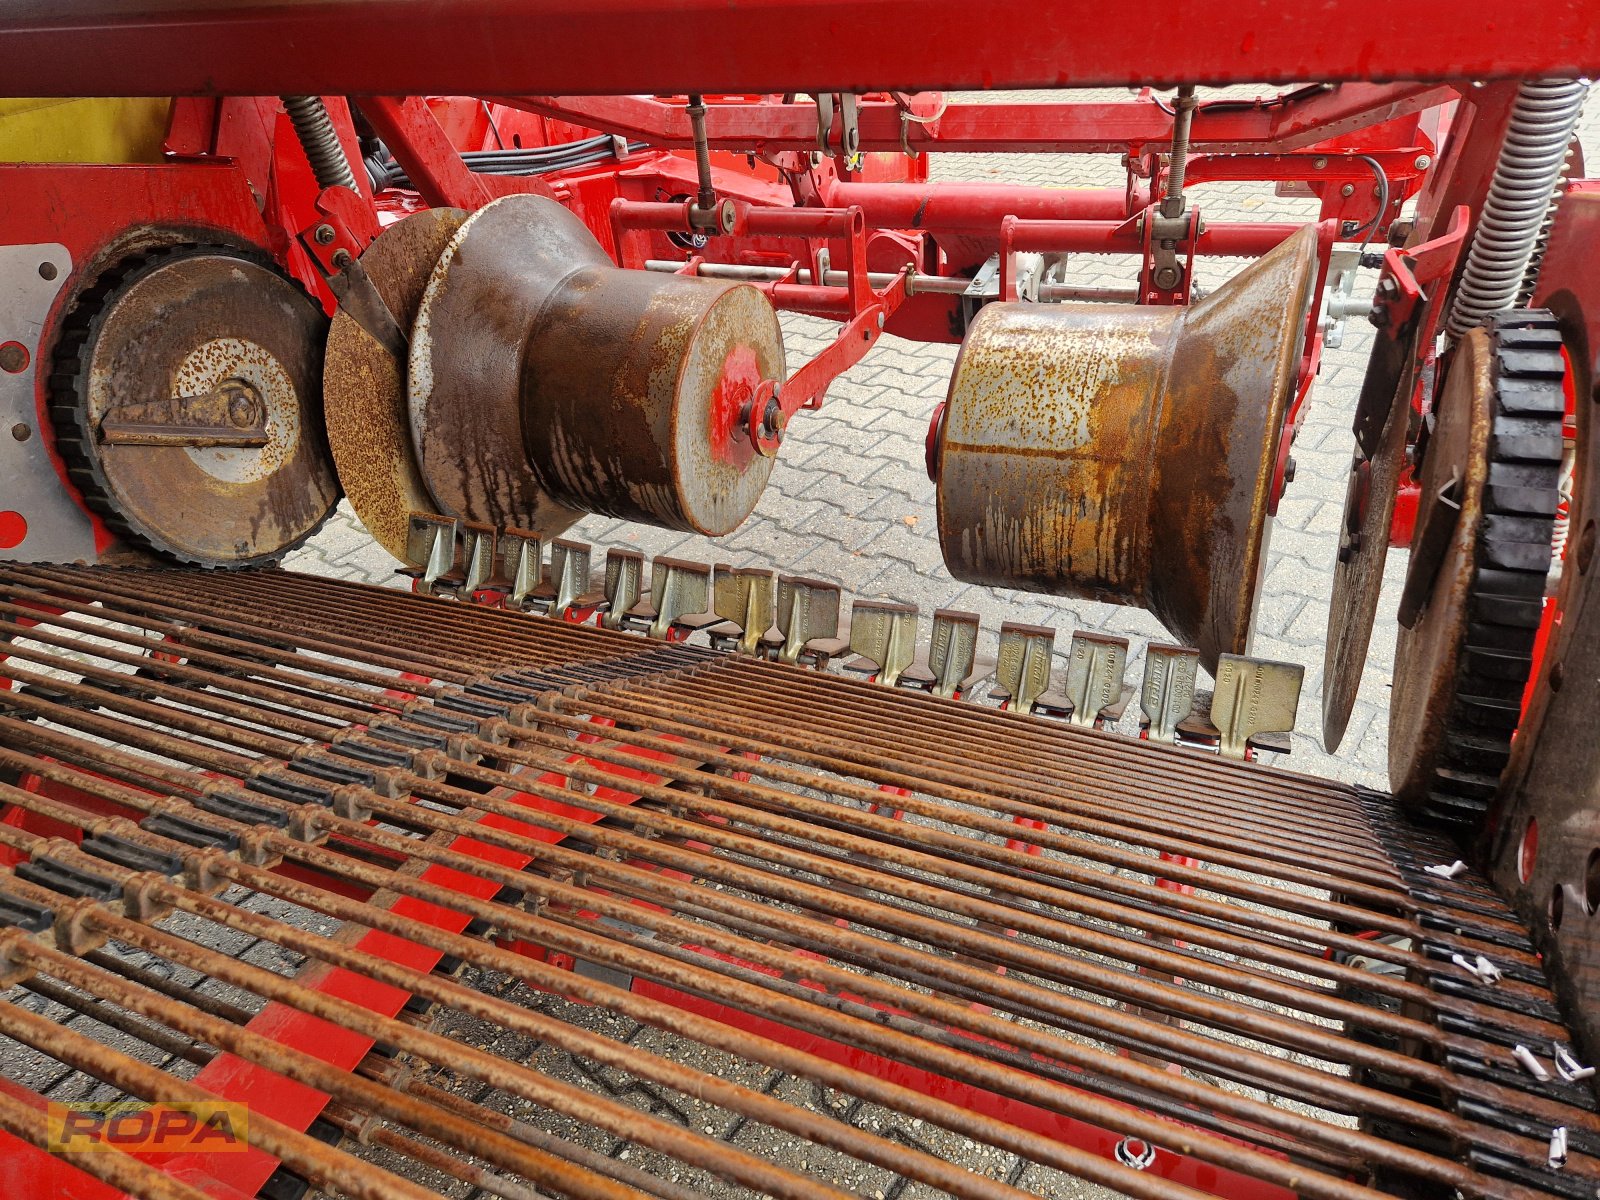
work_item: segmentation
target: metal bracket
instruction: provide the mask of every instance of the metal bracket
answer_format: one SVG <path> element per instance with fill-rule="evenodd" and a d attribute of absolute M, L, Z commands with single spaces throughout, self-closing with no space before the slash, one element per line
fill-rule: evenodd
<path fill-rule="evenodd" d="M 606 610 L 600 621 L 607 628 L 615 630 L 623 629 L 628 612 L 638 604 L 642 596 L 644 571 L 644 555 L 638 551 L 614 548 L 607 551 L 604 590 L 606 601 Z"/>
<path fill-rule="evenodd" d="M 461 522 L 461 532 L 463 544 L 462 563 L 462 577 L 459 584 L 460 594 L 465 598 L 471 598 L 487 584 L 495 572 L 497 564 L 498 530 L 494 526 L 471 522 Z"/>
<path fill-rule="evenodd" d="M 599 600 L 589 592 L 591 574 L 591 548 L 589 544 L 569 539 L 552 540 L 548 571 L 544 580 L 532 594 L 533 605 L 536 610 L 565 620 L 574 608 L 589 608 Z"/>
<path fill-rule="evenodd" d="M 352 261 L 339 273 L 328 278 L 328 284 L 339 302 L 341 310 L 351 317 L 360 328 L 374 338 L 398 363 L 406 364 L 409 354 L 409 339 L 404 328 L 395 317 L 358 258 Z"/>
<path fill-rule="evenodd" d="M 916 606 L 894 602 L 858 600 L 852 605 L 849 650 L 871 662 L 876 681 L 885 686 L 895 686 L 906 668 L 911 665 L 914 657 L 918 619 Z"/>
<path fill-rule="evenodd" d="M 1200 652 L 1194 648 L 1162 644 L 1147 645 L 1140 703 L 1148 722 L 1147 739 L 1153 742 L 1173 744 L 1177 741 L 1177 726 L 1192 713 Z"/>
<path fill-rule="evenodd" d="M 648 629 L 648 635 L 657 640 L 667 640 L 682 617 L 707 611 L 709 602 L 712 568 L 705 564 L 657 556 L 654 561 L 651 585 L 651 599 L 655 609 L 655 616 Z"/>
<path fill-rule="evenodd" d="M 828 156 L 832 153 L 829 143 L 834 114 L 834 93 L 818 92 L 815 98 L 817 110 L 817 144 L 816 153 L 823 156 Z"/>
<path fill-rule="evenodd" d="M 0 369 L 0 480 L 4 480 L 4 498 L 0 500 L 0 512 L 14 513 L 4 524 L 15 527 L 0 552 L 26 560 L 51 562 L 96 561 L 98 552 L 90 519 L 58 474 L 39 423 L 36 388 L 41 373 L 51 370 L 50 358 L 39 359 L 48 316 L 60 293 L 73 275 L 73 262 L 67 247 L 59 243 L 0 245 L 0 346 L 6 355 L 5 369 Z"/>
<path fill-rule="evenodd" d="M 542 580 L 543 541 L 540 535 L 532 531 L 509 527 L 500 531 L 497 556 L 499 563 L 497 574 L 506 592 L 506 607 L 524 609 L 529 596 Z"/>
<path fill-rule="evenodd" d="M 1055 636 L 1055 629 L 1006 621 L 1001 627 L 996 677 L 997 689 L 1007 695 L 1009 708 L 1025 713 L 1032 713 L 1036 700 L 1048 690 L 1052 667 L 1051 659 Z"/>
<path fill-rule="evenodd" d="M 1001 256 L 997 253 L 992 255 L 978 268 L 970 282 L 959 296 L 961 328 L 963 335 L 984 305 L 1000 299 L 1000 272 Z"/>
<path fill-rule="evenodd" d="M 841 144 L 845 160 L 846 171 L 858 171 L 862 164 L 858 116 L 859 102 L 855 93 L 841 93 Z"/>
<path fill-rule="evenodd" d="M 779 576 L 777 591 L 777 625 L 783 636 L 783 644 L 777 655 L 781 662 L 797 663 L 811 642 L 837 638 L 839 625 L 840 587 L 824 581 L 792 576 Z"/>
<path fill-rule="evenodd" d="M 1128 647 L 1128 639 L 1079 631 L 1071 636 L 1065 693 L 1072 704 L 1070 723 L 1082 727 L 1093 727 L 1102 710 L 1121 700 Z"/>
<path fill-rule="evenodd" d="M 720 617 L 740 626 L 741 634 L 736 643 L 737 652 L 753 655 L 773 623 L 773 608 L 774 572 L 759 568 L 743 568 L 731 569 L 720 565 L 714 570 L 713 601 L 712 610 Z"/>
<path fill-rule="evenodd" d="M 1210 719 L 1219 731 L 1219 750 L 1223 756 L 1240 760 L 1247 758 L 1247 746 L 1251 739 L 1263 733 L 1289 733 L 1294 729 L 1304 673 L 1303 666 L 1222 653 L 1219 660 Z"/>
<path fill-rule="evenodd" d="M 1354 293 L 1361 256 L 1359 249 L 1336 249 L 1330 251 L 1320 322 L 1324 331 L 1324 346 L 1335 349 L 1341 347 L 1349 316 L 1364 315 L 1372 310 L 1373 297 L 1364 295 L 1358 299 Z"/>
<path fill-rule="evenodd" d="M 929 667 L 935 677 L 932 693 L 945 698 L 954 698 L 961 690 L 974 668 L 980 621 L 976 613 L 944 609 L 935 610 L 929 647 Z"/>
<path fill-rule="evenodd" d="M 406 565 L 396 569 L 396 573 L 416 580 L 416 591 L 428 595 L 435 594 L 436 583 L 456 566 L 458 549 L 457 542 L 458 522 L 456 518 L 417 512 L 409 514 L 406 548 Z"/>

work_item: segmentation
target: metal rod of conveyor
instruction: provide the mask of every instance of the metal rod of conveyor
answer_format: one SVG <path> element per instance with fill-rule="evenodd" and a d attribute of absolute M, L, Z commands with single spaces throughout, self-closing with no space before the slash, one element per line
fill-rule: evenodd
<path fill-rule="evenodd" d="M 0 931 L 0 960 L 14 981 L 115 1033 L 112 1047 L 0 998 L 0 1033 L 137 1096 L 169 1077 L 122 1051 L 129 1041 L 198 1065 L 222 1051 L 327 1093 L 335 1123 L 397 1157 L 512 1200 L 533 1195 L 684 1198 L 643 1170 L 493 1111 L 507 1098 L 555 1120 L 786 1200 L 843 1200 L 835 1186 L 529 1062 L 358 1003 L 223 951 L 213 931 L 251 938 L 569 1056 L 964 1200 L 1020 1200 L 1020 1190 L 928 1151 L 570 1016 L 567 1000 L 853 1097 L 1143 1200 L 1200 1200 L 1185 1183 L 1085 1151 L 941 1090 L 905 1084 L 918 1071 L 1057 1117 L 1087 1122 L 1319 1200 L 1375 1200 L 1373 1169 L 1477 1198 L 1532 1200 L 1552 1127 L 1572 1131 L 1564 1179 L 1600 1183 L 1600 1116 L 1524 1079 L 1508 1048 L 1566 1042 L 1539 960 L 1483 880 L 1439 880 L 1419 895 L 1394 857 L 1381 806 L 1347 787 L 869 682 L 544 618 L 276 571 L 237 575 L 0 565 L 0 807 L 0 891 L 9 912 L 47 911 L 55 932 Z M 350 1196 L 408 1195 L 381 1166 L 265 1124 L 259 1146 Z M 262 1036 L 248 1018 L 267 1002 L 284 1005 L 384 1047 L 351 1072 Z M 551 997 L 530 1007 L 475 977 L 427 969 L 440 956 Z M 464 1100 L 411 1077 L 405 1063 L 427 1063 L 484 1089 Z M 1491 957 L 1503 974 L 1493 987 L 1466 986 L 1449 958 Z M 285 916 L 296 909 L 387 936 L 359 942 Z M 376 733 L 399 734 L 381 768 L 360 767 Z M 162 978 L 167 971 L 229 987 L 228 1002 Z M 40 884 L 61 877 L 107 881 L 69 895 Z M 419 959 L 383 953 L 394 938 L 429 951 Z M 448 744 L 403 738 L 448 726 Z M 273 899 L 264 909 L 226 887 Z"/>
<path fill-rule="evenodd" d="M 501 905 L 473 901 L 435 885 L 427 885 L 399 874 L 350 862 L 328 851 L 304 845 L 293 839 L 268 833 L 269 849 L 277 850 L 310 864 L 371 883 L 375 887 L 393 887 L 430 900 L 464 908 L 479 915 L 494 927 L 539 940 L 541 944 L 568 945 L 587 957 L 604 952 L 594 945 L 592 937 L 562 940 L 552 937 L 543 920 Z M 218 862 L 213 868 L 225 872 L 241 884 L 284 897 L 292 902 L 335 914 L 358 923 L 393 929 L 404 936 L 416 936 L 456 950 L 465 950 L 466 946 L 457 946 L 459 938 L 370 906 L 286 880 L 264 871 L 239 864 Z M 218 904 L 179 887 L 158 885 L 158 891 L 151 897 L 235 928 L 269 937 L 329 961 L 341 961 L 353 966 L 358 965 L 354 959 L 328 957 L 306 940 L 315 937 L 297 930 L 274 930 L 269 918 L 241 912 L 235 906 Z M 103 923 L 108 934 L 159 954 L 176 954 L 175 960 L 202 969 L 220 979 L 232 979 L 254 991 L 261 978 L 252 967 L 239 973 L 225 956 L 177 947 L 163 935 L 141 933 L 132 923 L 119 918 L 97 916 L 95 920 Z M 447 851 L 429 851 L 428 856 L 438 862 L 472 866 L 491 875 L 503 874 L 516 881 L 519 888 L 529 885 L 540 891 L 547 890 L 552 903 L 562 903 L 560 894 L 570 890 L 565 885 L 520 873 L 500 870 Z M 652 914 L 596 899 L 593 893 L 579 892 L 563 906 L 565 911 L 576 911 L 599 904 L 603 908 L 628 914 L 624 921 L 649 925 L 664 923 L 663 934 L 684 924 L 680 919 Z M 344 1009 L 334 1009 L 281 983 L 274 976 L 264 993 L 298 1005 L 303 1001 L 311 1005 L 308 1011 L 345 1013 Z M 554 971 L 558 978 L 561 973 L 548 965 L 502 953 L 506 969 L 526 973 L 542 985 L 550 983 L 545 976 Z M 329 818 L 328 828 L 339 833 L 370 837 L 379 842 L 406 841 L 364 824 Z M 1187 1082 L 1174 1080 L 1164 1072 L 1156 1071 L 1125 1059 L 1114 1059 L 1118 1068 L 1125 1073 L 1147 1073 L 1165 1081 L 1172 1090 L 1181 1093 L 1194 1087 Z M 690 926 L 688 930 L 678 929 L 680 935 L 687 933 L 687 940 L 715 946 L 728 942 L 706 929 Z M 1364 1144 L 1372 1140 L 1346 1130 L 1330 1130 L 1342 1137 L 1346 1146 L 1352 1149 L 1373 1149 Z M 759 956 L 753 961 L 761 961 L 760 948 L 744 941 L 728 943 L 731 951 L 742 957 Z M 1411 1152 L 1395 1147 L 1377 1151 L 1380 1155 L 1403 1159 L 1412 1167 L 1420 1165 Z M 1307 1195 L 1325 1194 L 1331 1182 L 1321 1178 L 1306 1180 L 1302 1177 Z M 420 984 L 418 979 L 406 978 L 406 986 L 423 986 L 422 994 L 442 994 L 439 989 L 449 989 L 451 985 L 440 983 Z M 593 990 L 606 986 L 570 977 L 561 990 Z M 631 970 L 648 969 L 636 954 L 622 955 L 616 960 Z M 1430 1172 L 1437 1175 L 1443 1167 L 1451 1179 L 1460 1182 L 1462 1173 L 1451 1164 L 1433 1163 Z M 1306 1122 L 1294 1114 L 1279 1114 L 1275 1123 L 1302 1127 Z M 844 973 L 848 990 L 868 987 L 867 982 L 854 974 Z M 768 1000 L 752 1006 L 752 1011 L 770 1011 L 781 1013 L 783 1007 Z M 22 843 L 33 835 L 0 831 L 8 841 Z M 944 1009 L 954 1008 L 957 1015 L 981 1019 L 981 1013 L 945 1004 Z M 802 974 L 827 974 L 822 964 L 812 964 L 802 969 Z M 1016 1041 L 1018 1027 L 1000 1024 L 1007 1040 Z M 613 1004 L 622 1002 L 621 996 L 611 995 L 603 999 L 597 994 L 592 1002 Z M 680 1025 L 685 1019 L 682 1013 L 668 1017 L 658 1012 L 656 1020 L 669 1019 Z M 681 983 L 686 982 L 681 971 L 669 973 L 665 978 Z M 390 969 L 362 960 L 361 968 L 385 971 Z M 1259 1117 L 1260 1105 L 1245 1101 L 1242 1108 L 1254 1110 Z M 346 1014 L 368 1024 L 357 1024 L 358 1029 L 371 1024 L 358 1014 Z M 1334 1184 L 1337 1194 L 1358 1194 Z M 746 1005 L 750 998 L 736 990 L 731 996 L 739 996 Z M 1437 1119 L 1441 1115 L 1428 1110 L 1422 1110 Z M 1237 1148 L 1228 1151 L 1237 1162 Z M 35 797 L 28 802 L 39 805 L 42 799 Z M 738 1036 L 730 1032 L 720 1036 L 725 1038 Z M 987 1024 L 979 1019 L 978 1025 L 987 1030 Z M 909 997 L 899 996 L 899 1002 L 907 1002 Z M 1151 1130 L 1155 1136 L 1161 1136 L 1160 1130 Z M 706 987 L 707 981 L 700 977 L 700 984 Z M 814 1028 L 809 1022 L 800 1027 Z M 474 953 L 485 953 L 481 946 Z M 392 808 L 405 809 L 403 803 Z M 603 937 L 606 926 L 599 927 Z M 1399 1107 L 1402 1112 L 1407 1106 L 1402 1103 Z M 825 1020 L 819 1028 L 827 1028 Z M 477 828 L 468 822 L 468 829 Z M 400 980 L 391 974 L 385 977 Z M 936 1005 L 944 1002 L 929 1000 Z M 1427 1164 L 1425 1155 L 1420 1163 Z M 34 839 L 41 845 L 44 839 Z M 98 786 L 104 790 L 103 780 Z"/>
<path fill-rule="evenodd" d="M 937 944 L 948 944 L 966 953 L 1064 984 L 1124 997 L 1128 1001 L 1310 1053 L 1337 1056 L 1390 1072 L 1430 1074 L 1428 1066 L 1352 1042 L 1329 1042 L 1319 1029 L 1297 1034 L 1294 1023 L 1220 1000 L 1205 1000 L 1158 980 L 1109 974 L 1087 962 L 1044 953 L 1018 942 L 871 902 L 865 903 L 788 878 L 762 874 L 748 867 L 663 842 L 529 810 L 525 806 L 423 780 L 411 782 L 415 795 L 464 809 L 476 807 L 564 834 L 569 841 L 590 842 L 627 859 L 651 860 L 698 878 L 710 878 L 775 901 Z M 470 822 L 455 821 L 396 802 L 391 816 L 401 824 L 421 819 L 435 829 L 450 830 L 534 852 L 564 870 L 582 870 L 616 890 L 630 891 L 669 908 L 681 906 L 685 897 L 656 875 L 511 834 L 480 831 Z M 1225 1075 L 1239 1061 L 1293 1092 L 1296 1081 L 1316 1095 L 1338 1094 L 1339 1086 L 1314 1070 L 1286 1078 L 1281 1060 L 1232 1046 L 1224 1047 L 1162 1025 L 1153 1027 L 1213 1064 L 1211 1070 Z M 461 765 L 460 776 L 500 786 L 518 786 L 563 804 L 584 803 L 615 818 L 630 815 L 622 806 L 583 799 L 581 791 L 538 784 L 494 770 Z M 983 918 L 987 910 L 925 889 L 906 892 L 905 899 Z M 729 905 L 746 919 L 771 920 L 781 910 L 718 895 L 714 904 Z M 1113 1036 L 1125 1026 L 1122 1015 L 1112 1021 L 1101 1006 L 1089 1005 L 1089 1025 Z M 657 834 L 671 835 L 676 817 L 636 810 L 631 817 L 657 825 Z M 752 840 L 723 834 L 725 848 L 759 858 L 764 848 Z M 1231 991 L 1249 991 L 1246 976 L 1218 967 L 1215 981 Z M 1055 993 L 1030 991 L 1051 1012 Z M 84 718 L 62 710 L 50 716 L 68 724 Z M 876 943 L 879 954 L 891 959 L 899 952 Z M 790 856 L 788 865 L 806 870 L 806 861 Z M 828 872 L 814 872 L 827 877 L 842 874 L 837 864 Z M 986 915 L 1003 920 L 1004 912 Z"/>

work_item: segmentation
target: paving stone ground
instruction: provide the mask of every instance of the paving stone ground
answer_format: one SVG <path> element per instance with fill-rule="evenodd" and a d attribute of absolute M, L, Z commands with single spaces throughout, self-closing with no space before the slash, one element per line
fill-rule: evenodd
<path fill-rule="evenodd" d="M 1001 620 L 1017 620 L 1056 627 L 1061 650 L 1074 628 L 1128 636 L 1135 652 L 1129 678 L 1137 679 L 1145 642 L 1168 637 L 1152 616 L 1137 609 L 969 586 L 953 579 L 943 565 L 936 534 L 934 487 L 922 468 L 928 419 L 946 391 L 956 348 L 886 337 L 829 390 L 826 408 L 796 418 L 762 500 L 737 532 L 715 541 L 593 516 L 578 523 L 570 533 L 601 548 L 622 545 L 658 554 L 797 572 L 837 582 L 854 595 L 913 603 L 927 613 L 941 606 L 977 611 L 983 618 L 989 655 Z M 1351 320 L 1342 347 L 1327 350 L 1295 452 L 1298 468 L 1271 530 L 1268 566 L 1253 648 L 1257 655 L 1300 663 L 1307 673 L 1289 767 L 1381 788 L 1386 782 L 1387 711 L 1395 634 L 1393 613 L 1407 555 L 1390 554 L 1379 618 L 1354 714 L 1338 755 L 1325 754 L 1320 743 L 1323 644 L 1347 461 L 1353 444 L 1350 422 L 1372 335 L 1365 323 Z M 1062 187 L 1121 185 L 1121 168 L 1112 156 L 1044 155 L 944 155 L 930 164 L 934 179 L 1015 182 Z M 304 570 L 394 583 L 393 562 L 365 533 L 346 505 L 334 520 L 287 564 Z M 1191 198 L 1210 219 L 1310 220 L 1317 214 L 1314 200 L 1276 197 L 1262 184 L 1207 184 L 1190 189 Z M 837 328 L 829 322 L 786 314 L 782 321 L 791 369 L 824 348 Z M 1072 261 L 1070 281 L 1095 286 L 1129 286 L 1131 259 L 1080 256 Z M 1213 289 L 1243 264 L 1239 260 L 1203 259 L 1197 279 Z M 1593 155 L 1600 115 L 1592 105 L 1582 131 Z M 1046 99 L 1049 93 L 1023 93 L 1005 99 Z"/>

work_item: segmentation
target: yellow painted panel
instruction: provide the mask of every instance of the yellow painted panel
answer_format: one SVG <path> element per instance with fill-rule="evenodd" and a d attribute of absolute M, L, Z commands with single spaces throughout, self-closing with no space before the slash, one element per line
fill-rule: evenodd
<path fill-rule="evenodd" d="M 166 98 L 111 98 L 45 99 L 0 99 L 0 162 L 56 162 L 77 163 L 160 162 L 161 146 L 172 101 Z"/>

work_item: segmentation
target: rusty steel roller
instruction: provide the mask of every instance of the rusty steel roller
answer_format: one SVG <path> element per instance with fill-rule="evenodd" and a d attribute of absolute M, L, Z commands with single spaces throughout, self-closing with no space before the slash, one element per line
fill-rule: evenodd
<path fill-rule="evenodd" d="M 1268 504 L 1283 417 L 1295 380 L 1316 271 L 1316 234 L 1308 225 L 1205 298 L 1187 307 L 1009 303 L 986 306 L 963 341 L 929 463 L 938 482 L 939 536 L 950 573 L 965 581 L 1146 607 L 1214 671 L 1220 653 L 1245 653 L 1264 562 Z"/>
<path fill-rule="evenodd" d="M 747 285 L 618 269 L 579 219 L 553 200 L 514 195 L 487 205 L 462 224 L 435 267 L 412 330 L 409 378 L 411 432 L 423 476 L 436 500 L 455 516 L 554 534 L 586 511 L 714 536 L 734 530 L 752 510 L 771 472 L 772 459 L 757 453 L 748 434 L 750 404 L 784 376 L 784 357 L 777 317 L 763 295 Z"/>

